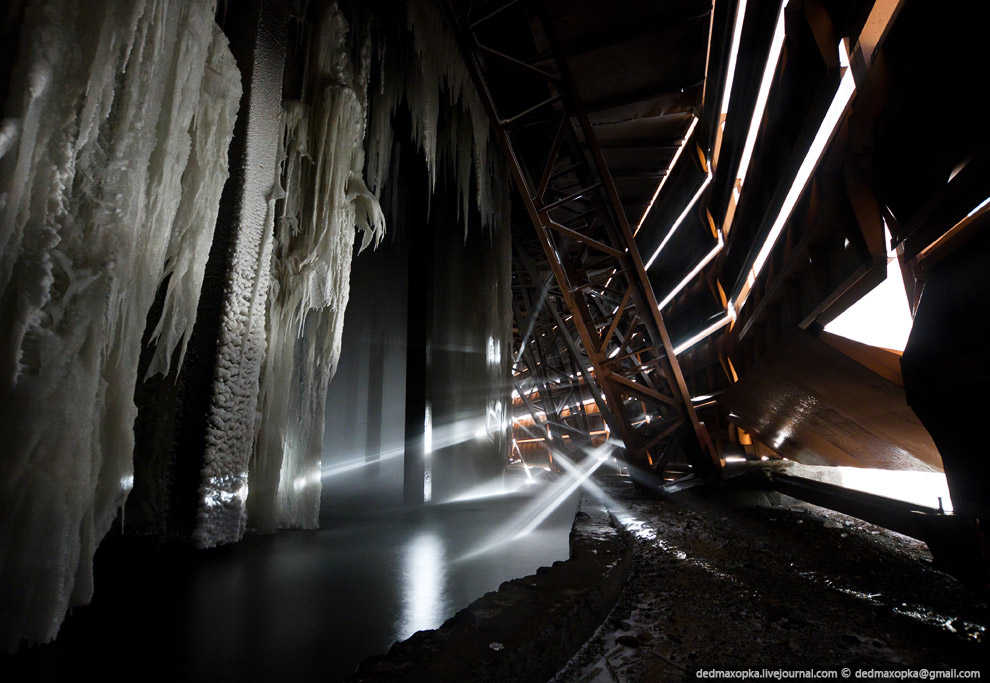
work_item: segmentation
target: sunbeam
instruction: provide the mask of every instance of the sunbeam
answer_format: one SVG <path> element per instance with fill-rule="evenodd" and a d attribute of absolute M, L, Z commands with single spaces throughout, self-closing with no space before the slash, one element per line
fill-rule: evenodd
<path fill-rule="evenodd" d="M 515 514 L 498 530 L 475 549 L 461 556 L 458 560 L 470 559 L 529 534 L 553 513 L 579 487 L 603 464 L 608 460 L 614 447 L 612 443 L 607 443 L 590 450 L 587 459 L 579 465 L 571 463 L 565 470 L 565 476 L 549 485 L 546 489 Z"/>
<path fill-rule="evenodd" d="M 377 460 L 369 460 L 364 456 L 351 458 L 322 468 L 321 475 L 323 479 L 359 469 L 364 467 L 395 458 L 400 457 L 404 454 L 404 447 L 395 447 L 381 452 Z"/>

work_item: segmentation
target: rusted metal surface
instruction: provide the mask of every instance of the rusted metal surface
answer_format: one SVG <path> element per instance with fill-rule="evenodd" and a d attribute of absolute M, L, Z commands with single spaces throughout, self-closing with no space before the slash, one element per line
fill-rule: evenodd
<path fill-rule="evenodd" d="M 543 253 L 539 266 L 549 269 L 557 288 L 555 294 L 565 305 L 596 384 L 610 411 L 611 428 L 624 442 L 629 460 L 641 465 L 650 462 L 649 449 L 661 451 L 672 423 L 689 422 L 701 447 L 695 466 L 708 473 L 720 465 L 704 425 L 699 421 L 631 231 L 624 207 L 568 61 L 546 6 L 532 13 L 508 10 L 501 14 L 502 29 L 513 18 L 533 36 L 528 59 L 513 53 L 504 59 L 507 49 L 490 43 L 497 37 L 476 32 L 477 24 L 463 6 L 441 3 L 460 44 L 491 121 Z M 522 61 L 541 70 L 534 76 L 531 69 L 516 70 L 511 79 L 522 79 L 526 73 L 540 84 L 526 86 L 530 104 L 515 91 L 506 97 L 506 78 L 479 43 L 501 52 L 499 63 Z M 546 358 L 532 361 L 546 373 L 549 368 Z M 541 140 L 533 137 L 535 128 L 552 133 Z M 553 390 L 547 385 L 543 390 L 549 400 Z M 539 348 L 546 332 L 539 330 Z M 506 119 L 502 113 L 519 112 Z"/>
<path fill-rule="evenodd" d="M 933 441 L 906 402 L 904 390 L 806 332 L 796 331 L 774 346 L 719 398 L 739 424 L 781 455 L 806 464 L 860 466 L 879 468 L 941 471 L 941 460 Z"/>

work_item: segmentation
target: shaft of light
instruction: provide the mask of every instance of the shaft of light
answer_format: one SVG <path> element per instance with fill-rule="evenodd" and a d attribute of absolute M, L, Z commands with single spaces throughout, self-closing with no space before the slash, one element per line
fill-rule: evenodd
<path fill-rule="evenodd" d="M 518 363 L 523 353 L 532 333 L 535 323 L 541 312 L 551 283 L 552 274 L 545 282 L 542 288 L 536 305 L 530 318 L 528 328 L 522 339 L 518 352 L 513 360 L 513 364 Z"/>
<path fill-rule="evenodd" d="M 487 540 L 475 549 L 462 556 L 460 560 L 471 559 L 502 545 L 513 541 L 531 532 L 561 505 L 607 458 L 607 454 L 603 457 L 592 457 L 574 474 L 568 473 L 567 478 L 551 484 L 541 493 L 520 510 Z M 612 451 L 609 444 L 606 453 Z M 559 451 L 554 451 L 559 458 Z"/>
<path fill-rule="evenodd" d="M 404 453 L 404 447 L 399 447 L 382 451 L 377 459 L 368 461 L 365 456 L 345 460 L 339 463 L 321 468 L 321 478 L 330 477 L 358 469 L 370 465 L 402 456 Z"/>
<path fill-rule="evenodd" d="M 709 170 L 704 180 L 699 188 L 688 204 L 679 216 L 644 267 L 648 270 L 658 257 L 660 253 L 670 240 L 681 224 L 695 205 L 712 180 L 712 172 Z"/>
<path fill-rule="evenodd" d="M 581 474 L 563 490 L 558 495 L 553 501 L 552 504 L 547 506 L 529 521 L 512 539 L 517 539 L 526 536 L 542 523 L 552 513 L 580 486 L 602 465 L 606 458 L 600 458 L 594 460 L 591 466 Z"/>
<path fill-rule="evenodd" d="M 698 122 L 698 117 L 692 117 L 688 130 L 673 157 L 665 173 L 646 208 L 633 233 L 634 237 L 638 234 L 665 184 L 671 175 L 676 164 L 691 137 Z M 746 0 L 742 0 L 744 4 Z"/>

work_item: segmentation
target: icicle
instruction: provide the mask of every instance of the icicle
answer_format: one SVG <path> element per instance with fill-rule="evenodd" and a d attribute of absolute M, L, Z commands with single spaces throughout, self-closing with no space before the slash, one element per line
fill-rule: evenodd
<path fill-rule="evenodd" d="M 215 29 L 216 36 L 211 45 L 203 81 L 203 93 L 192 126 L 192 153 L 182 178 L 182 194 L 166 255 L 166 266 L 163 278 L 168 278 L 164 309 L 152 337 L 157 346 L 147 375 L 168 373 L 173 352 L 177 347 L 181 349 L 177 363 L 181 366 L 189 336 L 195 321 L 205 267 L 212 242 L 219 207 L 218 196 L 228 175 L 227 153 L 241 92 L 239 74 L 232 56 L 219 29 Z"/>
<path fill-rule="evenodd" d="M 267 319 L 268 350 L 263 371 L 256 442 L 250 469 L 251 488 L 248 507 L 252 525 L 266 532 L 281 526 L 316 526 L 321 485 L 320 461 L 327 389 L 338 362 L 345 309 L 349 298 L 351 258 L 358 230 L 362 233 L 360 249 L 379 243 L 385 228 L 379 198 L 391 173 L 395 173 L 393 117 L 403 101 L 410 109 L 414 139 L 427 163 L 431 195 L 441 170 L 455 181 L 460 217 L 466 232 L 473 193 L 486 230 L 507 219 L 507 185 L 494 177 L 500 167 L 492 154 L 487 115 L 477 95 L 456 44 L 431 0 L 409 0 L 404 25 L 389 25 L 390 17 L 380 17 L 357 29 L 350 28 L 336 5 L 325 5 L 310 38 L 301 101 L 284 103 L 284 179 L 286 194 L 277 223 Z M 368 93 L 373 57 L 379 62 L 378 87 Z M 361 176 L 366 165 L 367 184 Z"/>
<path fill-rule="evenodd" d="M 381 82 L 371 99 L 371 121 L 368 139 L 368 187 L 380 197 L 391 160 L 393 135 L 392 120 L 399 105 L 405 101 L 411 114 L 413 138 L 426 160 L 432 194 L 440 165 L 449 170 L 455 182 L 461 219 L 467 230 L 468 204 L 472 191 L 485 229 L 494 228 L 500 216 L 501 200 L 497 198 L 506 188 L 501 178 L 500 155 L 491 137 L 487 114 L 474 87 L 456 42 L 450 34 L 439 11 L 431 0 L 407 0 L 406 34 L 385 36 L 398 44 L 388 48 L 379 58 L 383 60 Z"/>
<path fill-rule="evenodd" d="M 13 650 L 23 638 L 44 642 L 54 638 L 68 606 L 87 603 L 92 593 L 92 557 L 131 488 L 135 386 L 142 333 L 167 257 L 193 271 L 201 263 L 185 253 L 189 225 L 172 234 L 184 207 L 184 185 L 191 188 L 190 149 L 202 141 L 192 117 L 204 113 L 202 100 L 213 96 L 217 106 L 233 111 L 236 93 L 203 95 L 205 68 L 210 54 L 234 67 L 207 0 L 173 3 L 162 0 L 108 0 L 96 6 L 83 0 L 40 0 L 26 5 L 19 56 L 6 112 L 19 124 L 0 160 L 0 185 L 6 192 L 0 224 L 0 436 L 5 450 L 0 467 L 0 650 Z M 208 178 L 200 178 L 198 204 L 217 204 L 225 173 L 215 168 Z M 225 150 L 233 130 L 218 120 L 211 148 Z M 185 290 L 191 297 L 198 281 Z"/>
<path fill-rule="evenodd" d="M 358 229 L 362 232 L 361 249 L 380 241 L 386 225 L 377 199 L 362 179 L 371 57 L 369 35 L 360 38 L 356 62 L 352 62 L 348 25 L 336 5 L 326 6 L 314 32 L 303 92 L 308 101 L 286 103 L 284 135 L 286 195 L 276 231 L 276 244 L 268 306 L 268 351 L 263 372 L 257 438 L 250 471 L 251 485 L 249 512 L 253 525 L 266 532 L 281 526 L 317 527 L 321 484 L 320 462 L 327 389 L 339 359 L 345 308 L 348 303 L 351 259 Z"/>

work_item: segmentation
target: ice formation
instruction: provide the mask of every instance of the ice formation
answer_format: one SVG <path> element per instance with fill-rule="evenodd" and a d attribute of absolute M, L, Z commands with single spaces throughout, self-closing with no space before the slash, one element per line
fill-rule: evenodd
<path fill-rule="evenodd" d="M 195 321 L 205 268 L 213 238 L 219 206 L 219 191 L 228 173 L 228 148 L 236 116 L 241 90 L 239 75 L 225 40 L 216 28 L 218 38 L 211 44 L 203 77 L 200 104 L 191 128 L 192 146 L 186 169 L 182 177 L 182 196 L 174 221 L 166 254 L 166 264 L 163 276 L 168 278 L 163 312 L 154 331 L 155 353 L 148 373 L 169 373 L 171 354 L 177 348 L 181 349 L 176 363 L 181 366 L 187 342 Z"/>
<path fill-rule="evenodd" d="M 376 197 L 368 189 L 362 179 L 370 55 L 367 32 L 353 40 L 359 46 L 353 59 L 349 26 L 336 5 L 328 5 L 313 30 L 301 101 L 286 102 L 284 117 L 284 197 L 278 217 L 268 305 L 269 350 L 263 370 L 257 442 L 250 472 L 251 484 L 249 508 L 253 525 L 268 532 L 280 526 L 317 527 L 320 500 L 322 443 L 327 389 L 339 358 L 345 310 L 348 302 L 351 260 L 358 229 L 362 232 L 361 249 L 380 241 L 386 225 Z"/>
<path fill-rule="evenodd" d="M 69 605 L 87 603 L 92 593 L 92 556 L 133 484 L 134 402 L 142 334 L 156 293 L 164 285 L 164 308 L 153 334 L 157 344 L 148 373 L 167 373 L 172 359 L 182 360 L 195 317 L 224 181 L 241 80 L 226 40 L 214 22 L 212 0 L 106 0 L 96 6 L 84 0 L 36 0 L 26 5 L 18 62 L 0 131 L 0 444 L 0 650 L 11 650 L 24 638 L 44 642 L 54 637 Z M 405 14 L 373 16 L 357 3 L 351 28 L 333 3 L 320 6 L 321 19 L 310 28 L 309 54 L 300 101 L 283 102 L 280 129 L 272 129 L 279 96 L 265 93 L 273 101 L 270 118 L 246 116 L 248 144 L 237 197 L 241 217 L 230 252 L 194 539 L 200 547 L 235 541 L 245 533 L 247 501 L 256 527 L 316 526 L 319 507 L 321 442 L 327 387 L 338 362 L 354 244 L 360 231 L 362 248 L 379 242 L 386 226 L 377 198 L 392 171 L 393 118 L 398 106 L 410 108 L 415 141 L 425 156 L 433 188 L 441 171 L 453 174 L 466 230 L 472 192 L 486 228 L 506 216 L 507 184 L 499 182 L 485 114 L 453 40 L 431 0 L 409 0 Z M 252 76 L 252 90 L 282 87 Z M 495 404 L 492 426 L 504 419 Z"/>
<path fill-rule="evenodd" d="M 483 228 L 494 228 L 500 216 L 507 216 L 508 183 L 501 181 L 501 155 L 491 138 L 488 117 L 455 41 L 434 2 L 430 0 L 407 0 L 406 30 L 387 34 L 379 53 L 381 73 L 371 99 L 371 120 L 369 125 L 367 174 L 369 188 L 378 195 L 388 179 L 394 138 L 393 121 L 397 108 L 404 103 L 411 114 L 414 140 L 425 158 L 433 192 L 438 172 L 449 171 L 454 175 L 459 201 L 461 219 L 467 231 L 472 185 Z"/>
<path fill-rule="evenodd" d="M 242 539 L 247 523 L 246 502 L 249 490 L 249 463 L 255 440 L 261 370 L 269 348 L 266 332 L 266 317 L 274 239 L 275 204 L 283 195 L 279 182 L 277 156 L 281 113 L 282 64 L 256 58 L 250 77 L 250 102 L 244 113 L 244 156 L 239 159 L 238 180 L 235 186 L 237 211 L 236 223 L 227 255 L 228 260 L 211 396 L 207 417 L 198 505 L 192 539 L 202 549 Z M 255 51 L 276 50 L 259 34 Z"/>
<path fill-rule="evenodd" d="M 265 531 L 290 526 L 309 528 L 318 524 L 324 415 L 328 386 L 336 368 L 349 290 L 351 257 L 358 230 L 362 233 L 361 249 L 380 240 L 386 226 L 377 200 L 392 170 L 393 120 L 398 106 L 407 105 L 412 115 L 414 140 L 426 159 L 433 191 L 438 173 L 448 170 L 455 176 L 462 222 L 467 230 L 472 188 L 485 228 L 495 228 L 499 217 L 508 217 L 507 185 L 498 181 L 498 155 L 489 155 L 491 145 L 488 120 L 457 47 L 431 0 L 408 0 L 405 21 L 396 26 L 386 24 L 395 17 L 361 17 L 351 28 L 335 5 L 326 5 L 318 24 L 312 26 L 302 101 L 285 102 L 282 163 L 285 197 L 279 209 L 268 306 L 268 351 L 262 376 L 257 439 L 251 464 L 248 506 L 252 526 Z M 367 186 L 361 174 L 366 167 Z"/>
<path fill-rule="evenodd" d="M 51 641 L 69 606 L 86 603 L 92 595 L 92 556 L 131 487 L 135 388 L 142 334 L 149 309 L 168 266 L 170 295 L 161 330 L 159 370 L 188 334 L 196 309 L 201 272 L 226 171 L 226 150 L 240 93 L 239 74 L 208 0 L 107 0 L 97 5 L 83 0 L 40 0 L 26 5 L 20 53 L 0 134 L 0 439 L 4 445 L 0 479 L 0 650 L 14 650 L 21 639 Z"/>

